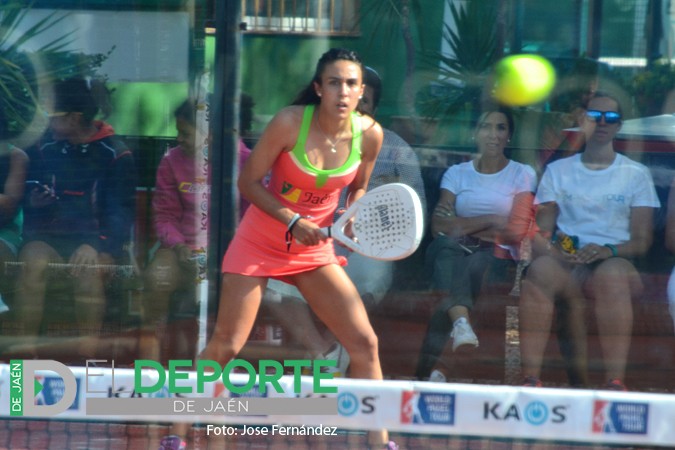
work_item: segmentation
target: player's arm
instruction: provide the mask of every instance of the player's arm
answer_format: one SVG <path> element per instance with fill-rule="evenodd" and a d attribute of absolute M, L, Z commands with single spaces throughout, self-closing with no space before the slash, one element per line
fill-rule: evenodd
<path fill-rule="evenodd" d="M 361 116 L 363 127 L 363 136 L 361 146 L 361 161 L 356 176 L 347 189 L 347 194 L 346 207 L 348 207 L 366 193 L 368 183 L 383 141 L 383 132 L 381 126 L 368 116 Z"/>
<path fill-rule="evenodd" d="M 292 106 L 283 109 L 273 118 L 264 131 L 247 160 L 239 176 L 238 185 L 241 194 L 248 200 L 270 216 L 287 225 L 295 215 L 295 211 L 283 206 L 264 186 L 264 180 L 282 151 L 290 151 L 296 142 L 300 127 L 303 107 Z"/>

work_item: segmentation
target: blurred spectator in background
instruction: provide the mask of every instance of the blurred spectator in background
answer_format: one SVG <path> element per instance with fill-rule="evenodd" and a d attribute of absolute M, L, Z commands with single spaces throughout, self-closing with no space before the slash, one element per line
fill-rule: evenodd
<path fill-rule="evenodd" d="M 625 390 L 624 379 L 633 323 L 632 299 L 642 291 L 641 279 L 632 261 L 647 252 L 652 243 L 654 209 L 660 206 L 650 172 L 646 167 L 616 152 L 612 143 L 622 124 L 619 100 L 604 93 L 597 93 L 588 103 L 581 127 L 585 142 L 584 151 L 548 165 L 537 190 L 535 202 L 537 206 L 536 218 L 540 236 L 535 242 L 541 244 L 523 282 L 519 308 L 521 358 L 525 386 L 541 386 L 540 376 L 555 307 L 560 305 L 566 308 L 568 331 L 577 369 L 585 380 L 586 348 L 585 311 L 592 298 L 604 362 L 607 390 Z"/>
<path fill-rule="evenodd" d="M 21 244 L 23 223 L 22 201 L 25 189 L 26 173 L 28 165 L 28 157 L 25 152 L 9 143 L 6 128 L 7 124 L 4 113 L 0 110 L 0 185 L 2 189 L 0 193 L 0 314 L 8 311 L 9 307 L 5 302 L 13 287 L 10 283 L 14 281 L 7 276 L 6 262 L 15 262 Z"/>
<path fill-rule="evenodd" d="M 566 71 L 560 71 L 559 78 L 549 101 L 549 107 L 551 114 L 545 116 L 547 121 L 543 127 L 541 148 L 538 154 L 540 168 L 548 163 L 573 154 L 581 150 L 584 144 L 584 135 L 580 132 L 570 132 L 564 130 L 580 126 L 583 121 L 588 102 L 597 92 L 599 85 L 599 63 L 595 60 L 584 58 L 576 58 L 571 68 Z"/>
<path fill-rule="evenodd" d="M 426 250 L 426 261 L 431 275 L 433 288 L 442 293 L 443 299 L 431 317 L 422 346 L 415 377 L 438 382 L 446 382 L 448 373 L 441 355 L 447 353 L 443 350 L 451 339 L 453 352 L 462 346 L 479 347 L 479 340 L 471 325 L 470 314 L 476 298 L 485 285 L 506 280 L 509 266 L 514 266 L 520 245 L 530 229 L 532 197 L 536 187 L 536 173 L 530 166 L 509 159 L 504 152 L 514 132 L 514 118 L 509 108 L 494 106 L 481 114 L 475 127 L 473 138 L 478 151 L 478 157 L 473 160 L 451 166 L 442 176 L 439 200 L 432 215 L 431 230 L 434 238 Z"/>
<path fill-rule="evenodd" d="M 95 118 L 103 106 L 107 106 L 109 91 L 102 81 L 94 79 L 70 79 L 55 83 L 53 90 L 53 103 L 48 106 L 49 130 L 39 147 L 31 149 L 29 179 L 38 181 L 40 186 L 31 188 L 27 195 L 23 246 L 20 251 L 19 260 L 23 265 L 17 281 L 17 312 L 26 334 L 35 341 L 38 336 L 45 309 L 45 294 L 50 282 L 67 276 L 72 283 L 75 302 L 75 316 L 80 334 L 90 334 L 89 339 L 80 339 L 77 360 L 83 363 L 86 358 L 96 358 L 96 347 L 106 305 L 104 288 L 105 268 L 112 264 L 128 262 L 126 251 L 134 222 L 136 175 L 132 152 L 116 135 L 110 125 Z M 54 263 L 68 263 L 65 270 L 55 269 Z"/>
<path fill-rule="evenodd" d="M 153 223 L 158 241 L 153 249 L 150 262 L 145 271 L 143 320 L 139 348 L 141 358 L 159 361 L 161 357 L 161 342 L 165 334 L 172 296 L 179 288 L 185 295 L 178 307 L 188 313 L 194 313 L 197 305 L 196 284 L 205 269 L 205 259 L 208 240 L 208 212 L 211 187 L 209 162 L 210 134 L 207 130 L 198 131 L 198 126 L 209 127 L 206 120 L 200 125 L 197 118 L 199 108 L 208 108 L 208 104 L 198 105 L 196 99 L 188 98 L 174 111 L 178 145 L 168 150 L 161 160 L 157 169 L 155 189 L 152 200 Z M 195 339 L 174 339 L 173 357 L 192 358 L 196 349 L 188 346 Z M 240 139 L 238 152 L 240 170 L 250 151 Z M 250 113 L 243 109 L 242 117 L 249 118 L 241 124 L 250 127 Z M 243 199 L 240 208 L 241 215 L 248 204 Z M 252 102 L 248 101 L 248 108 L 252 107 Z"/>
<path fill-rule="evenodd" d="M 181 289 L 187 294 L 179 306 L 189 313 L 197 308 L 197 294 L 197 284 L 204 281 L 206 265 L 206 247 L 208 240 L 208 218 L 205 212 L 209 210 L 211 184 L 208 152 L 211 147 L 210 116 L 210 103 L 199 105 L 197 99 L 189 98 L 174 111 L 178 145 L 165 154 L 158 167 L 153 202 L 154 224 L 158 240 L 155 253 L 145 273 L 143 320 L 139 345 L 140 358 L 166 362 L 167 356 L 161 353 L 168 336 L 166 332 L 172 297 L 176 290 Z M 180 326 L 173 329 L 170 359 L 185 358 L 193 360 L 197 337 L 189 327 Z M 184 450 L 190 424 L 186 422 L 176 422 L 171 425 L 170 434 L 161 439 L 160 450 Z M 254 101 L 251 96 L 241 93 L 240 136 L 247 136 L 252 127 Z M 241 137 L 238 148 L 239 172 L 251 152 Z M 240 196 L 240 218 L 250 203 Z"/>
<path fill-rule="evenodd" d="M 421 173 L 418 157 L 409 144 L 393 131 L 383 128 L 384 140 L 369 182 L 368 191 L 375 188 L 388 183 L 403 183 L 413 188 L 418 195 L 423 206 L 424 217 L 426 217 L 426 206 L 425 189 Z M 391 286 L 395 265 L 395 261 L 383 261 L 372 259 L 356 253 L 352 253 L 343 247 L 337 245 L 336 252 L 348 256 L 348 264 L 345 270 L 357 288 L 368 311 L 372 311 L 381 301 Z M 366 86 L 361 103 L 363 111 L 375 117 L 382 93 L 382 81 L 378 73 L 370 67 L 365 67 L 364 80 Z M 346 192 L 343 192 L 339 206 L 343 208 L 346 204 Z"/>

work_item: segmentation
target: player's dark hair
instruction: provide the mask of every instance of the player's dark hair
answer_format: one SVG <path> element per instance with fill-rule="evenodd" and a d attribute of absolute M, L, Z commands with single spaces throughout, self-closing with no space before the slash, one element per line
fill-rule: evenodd
<path fill-rule="evenodd" d="M 362 75 L 365 71 L 362 61 L 356 52 L 345 48 L 332 48 L 321 56 L 317 63 L 314 75 L 309 84 L 300 92 L 292 103 L 294 105 L 302 105 L 319 104 L 321 99 L 317 94 L 313 83 L 321 84 L 321 78 L 325 70 L 326 66 L 337 61 L 342 60 L 350 61 L 356 63 L 361 69 Z"/>

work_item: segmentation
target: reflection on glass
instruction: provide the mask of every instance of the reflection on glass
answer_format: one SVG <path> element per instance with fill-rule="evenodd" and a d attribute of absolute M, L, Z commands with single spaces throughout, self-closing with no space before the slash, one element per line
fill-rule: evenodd
<path fill-rule="evenodd" d="M 37 342 L 47 306 L 51 302 L 52 290 L 58 279 L 59 288 L 70 292 L 74 300 L 74 315 L 80 336 L 87 336 L 78 342 L 74 360 L 80 362 L 97 355 L 97 338 L 100 333 L 106 306 L 106 278 L 112 274 L 106 268 L 129 262 L 126 250 L 130 242 L 134 215 L 136 174 L 132 152 L 115 133 L 111 125 L 96 118 L 109 93 L 108 88 L 98 79 L 73 78 L 53 83 L 53 100 L 46 106 L 50 124 L 44 136 L 27 150 L 30 160 L 29 179 L 38 181 L 26 193 L 23 242 L 18 258 L 20 264 L 16 290 L 17 316 L 28 339 Z M 25 351 L 35 356 L 39 353 L 38 345 Z"/>
<path fill-rule="evenodd" d="M 448 382 L 467 382 L 471 388 L 494 384 L 520 387 L 526 374 L 537 377 L 548 387 L 600 386 L 617 377 L 632 392 L 672 393 L 675 340 L 667 286 L 673 267 L 672 222 L 673 140 L 667 130 L 675 109 L 675 69 L 672 64 L 675 9 L 667 1 L 637 0 L 554 2 L 547 0 L 500 1 L 334 0 L 195 0 L 38 0 L 0 5 L 4 26 L 0 32 L 0 277 L 0 355 L 5 359 L 39 357 L 80 365 L 89 356 L 129 367 L 135 359 L 194 359 L 209 337 L 216 312 L 215 288 L 221 261 L 205 261 L 232 231 L 211 225 L 224 213 L 247 205 L 210 205 L 209 191 L 237 189 L 232 168 L 214 166 L 208 157 L 253 149 L 275 113 L 290 104 L 319 56 L 332 46 L 353 49 L 383 78 L 377 120 L 409 145 L 421 168 L 430 224 L 442 193 L 441 180 L 447 169 L 480 159 L 472 125 L 493 104 L 494 67 L 503 55 L 533 52 L 549 59 L 557 71 L 557 84 L 546 101 L 511 109 L 518 125 L 504 151 L 507 159 L 535 168 L 538 186 L 546 170 L 589 152 L 585 117 L 589 102 L 598 91 L 609 91 L 625 107 L 612 145 L 615 153 L 640 163 L 650 174 L 660 207 L 651 204 L 654 228 L 644 237 L 652 243 L 627 259 L 644 290 L 621 309 L 633 315 L 611 343 L 597 301 L 557 303 L 539 371 L 529 369 L 533 353 L 527 350 L 534 315 L 527 304 L 542 262 L 523 270 L 520 298 L 504 292 L 495 292 L 488 278 L 474 281 L 485 293 L 467 314 L 480 346 L 460 345 L 454 353 L 447 329 L 441 337 L 451 343 L 444 354 Z M 433 277 L 424 260 L 435 248 L 429 232 L 417 253 L 391 266 L 391 283 L 367 303 L 385 379 L 426 381 L 431 371 L 416 372 L 428 324 L 443 301 L 431 287 Z M 300 313 L 282 301 L 256 316 L 255 330 L 284 330 L 282 337 L 252 333 L 239 355 L 252 361 L 320 354 L 335 348 L 331 334 L 293 336 L 300 315 L 313 326 L 320 321 L 304 304 Z M 223 132 L 241 138 L 239 148 L 210 143 L 184 151 L 190 142 L 205 144 L 209 129 L 223 124 L 200 122 L 240 108 L 243 123 Z M 399 422 L 424 421 L 423 395 L 410 391 L 392 409 L 408 407 Z M 622 258 L 628 240 L 597 241 L 607 262 Z M 175 211 L 165 223 L 200 231 L 186 240 L 166 238 L 173 233 L 159 225 L 165 210 Z M 544 227 L 553 234 L 531 250 L 557 246 L 555 218 L 528 231 L 531 236 Z M 240 26 L 220 27 L 223 5 L 236 9 L 241 17 L 226 16 Z M 238 37 L 236 48 L 216 47 L 216 34 Z M 223 76 L 223 66 L 236 61 L 241 69 L 237 80 Z M 182 119 L 174 114 L 187 98 L 198 107 Z M 375 274 L 367 261 L 350 268 L 366 279 Z M 449 447 L 457 443 L 440 434 L 424 435 Z M 610 293 L 623 284 L 611 280 L 600 287 Z M 577 187 L 589 195 L 597 192 L 583 179 Z M 172 191 L 175 204 L 165 209 L 164 192 Z M 610 125 L 604 113 L 595 126 Z M 159 447 L 159 437 L 150 439 L 150 447 Z M 450 289 L 449 295 L 461 296 L 462 289 Z M 384 407 L 373 400 L 375 415 Z M 185 159 L 165 170 L 181 154 Z M 461 229 L 464 236 L 482 231 Z"/>

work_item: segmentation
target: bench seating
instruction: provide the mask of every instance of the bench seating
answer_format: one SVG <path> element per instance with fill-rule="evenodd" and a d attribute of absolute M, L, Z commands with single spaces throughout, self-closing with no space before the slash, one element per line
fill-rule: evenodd
<path fill-rule="evenodd" d="M 481 294 L 472 313 L 472 322 L 480 341 L 479 348 L 445 353 L 451 380 L 492 384 L 519 384 L 521 379 L 517 329 L 518 298 L 508 295 L 511 286 L 499 286 L 492 291 Z M 672 391 L 675 387 L 675 336 L 665 294 L 668 274 L 643 274 L 645 290 L 641 297 L 634 300 L 634 316 L 633 339 L 628 360 L 626 383 L 630 389 L 644 391 Z M 384 372 L 389 378 L 413 378 L 427 323 L 440 299 L 439 294 L 423 289 L 391 291 L 373 313 L 371 319 L 379 337 L 381 358 Z M 552 332 L 548 342 L 542 376 L 547 385 L 569 386 L 565 362 L 562 358 L 556 333 Z M 593 312 L 590 307 L 587 316 L 588 331 L 589 377 L 592 384 L 599 385 L 605 382 L 602 359 Z"/>

